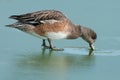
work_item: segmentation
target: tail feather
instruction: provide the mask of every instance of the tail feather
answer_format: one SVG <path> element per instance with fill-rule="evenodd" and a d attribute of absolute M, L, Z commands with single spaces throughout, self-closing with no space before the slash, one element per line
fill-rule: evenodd
<path fill-rule="evenodd" d="M 17 15 L 13 15 L 8 18 L 19 20 L 18 19 L 21 17 Z"/>
<path fill-rule="evenodd" d="M 18 22 L 11 24 L 5 26 L 7 27 L 11 27 L 16 28 L 17 27 L 21 27 L 23 24 L 19 22 Z"/>
<path fill-rule="evenodd" d="M 13 24 L 8 24 L 10 25 L 4 25 L 7 27 L 13 27 Z"/>
<path fill-rule="evenodd" d="M 35 21 L 35 18 L 30 16 L 30 14 L 25 14 L 27 15 L 13 15 L 9 17 L 9 18 L 17 20 L 20 22 L 26 23 L 30 23 L 31 21 Z"/>

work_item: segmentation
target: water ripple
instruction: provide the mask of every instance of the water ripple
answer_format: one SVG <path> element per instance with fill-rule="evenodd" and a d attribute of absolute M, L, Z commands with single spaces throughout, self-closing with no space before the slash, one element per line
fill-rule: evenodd
<path fill-rule="evenodd" d="M 99 49 L 94 50 L 96 51 L 91 52 L 92 53 L 96 56 L 120 56 L 120 50 L 109 50 Z M 64 53 L 69 54 L 73 54 L 82 55 L 86 55 L 90 54 L 90 52 L 89 49 L 84 47 L 79 47 L 81 48 L 65 48 Z"/>

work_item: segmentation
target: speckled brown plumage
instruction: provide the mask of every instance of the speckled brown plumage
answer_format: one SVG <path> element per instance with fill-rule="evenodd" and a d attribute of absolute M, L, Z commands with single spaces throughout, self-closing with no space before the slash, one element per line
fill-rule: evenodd
<path fill-rule="evenodd" d="M 43 40 L 43 46 L 46 46 L 45 42 L 45 38 L 46 40 L 47 38 L 50 45 L 50 49 L 56 50 L 52 45 L 51 42 L 52 39 L 64 39 L 62 38 L 71 39 L 75 39 L 79 37 L 81 37 L 86 41 L 89 43 L 91 50 L 95 49 L 94 48 L 93 44 L 95 41 L 97 37 L 96 33 L 91 29 L 86 27 L 84 27 L 80 25 L 76 25 L 71 22 L 62 12 L 55 10 L 41 10 L 43 11 L 39 11 L 25 14 L 19 15 L 14 15 L 10 16 L 10 18 L 15 19 L 19 22 L 9 25 L 8 26 L 16 28 L 20 30 L 31 34 L 40 37 L 40 36 L 44 37 Z M 60 49 L 56 49 L 58 50 Z"/>

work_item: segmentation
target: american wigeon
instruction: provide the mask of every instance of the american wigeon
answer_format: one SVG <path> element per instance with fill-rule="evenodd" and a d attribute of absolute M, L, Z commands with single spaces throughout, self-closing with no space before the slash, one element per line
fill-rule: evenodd
<path fill-rule="evenodd" d="M 76 25 L 71 22 L 62 12 L 55 10 L 43 10 L 41 11 L 30 13 L 19 15 L 13 15 L 9 17 L 18 21 L 18 22 L 8 25 L 7 26 L 11 27 L 16 28 L 22 31 L 38 37 L 42 39 L 43 39 L 43 43 L 42 46 L 47 47 L 48 47 L 53 50 L 64 50 L 62 49 L 56 48 L 52 45 L 51 40 L 58 39 L 75 39 L 79 37 L 82 37 L 87 43 L 88 41 L 91 50 L 94 50 L 94 45 L 93 45 L 97 37 L 96 33 L 91 29 L 86 27 L 84 27 L 80 25 Z M 49 46 L 46 45 L 45 40 L 48 40 L 49 44 Z"/>

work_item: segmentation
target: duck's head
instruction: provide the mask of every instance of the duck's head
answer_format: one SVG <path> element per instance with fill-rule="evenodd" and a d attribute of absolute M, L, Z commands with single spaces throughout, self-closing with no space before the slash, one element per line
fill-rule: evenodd
<path fill-rule="evenodd" d="M 94 42 L 95 42 L 97 38 L 97 34 L 91 29 L 83 26 L 81 26 L 81 30 L 82 34 L 81 35 L 82 39 L 83 39 L 87 42 L 88 42 L 91 50 L 92 50 L 96 49 L 94 47 Z"/>

